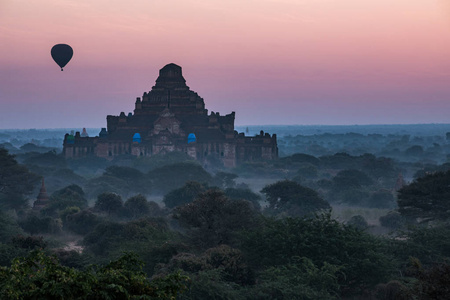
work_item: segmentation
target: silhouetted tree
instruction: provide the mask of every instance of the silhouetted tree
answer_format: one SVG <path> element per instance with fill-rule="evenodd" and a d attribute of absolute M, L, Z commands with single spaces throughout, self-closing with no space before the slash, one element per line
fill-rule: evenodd
<path fill-rule="evenodd" d="M 104 266 L 79 270 L 61 265 L 55 257 L 50 257 L 39 251 L 34 251 L 28 257 L 15 259 L 10 267 L 0 267 L 0 293 L 5 300 L 20 299 L 141 299 L 176 299 L 178 294 L 187 288 L 188 277 L 176 273 L 149 281 L 142 269 L 142 262 L 131 254 L 126 254 Z"/>
<path fill-rule="evenodd" d="M 41 210 L 41 214 L 44 215 L 56 217 L 64 210 L 69 207 L 77 207 L 81 209 L 87 207 L 87 201 L 84 196 L 84 192 L 80 186 L 73 184 L 54 192 L 51 196 L 48 205 Z"/>
<path fill-rule="evenodd" d="M 266 186 L 260 192 L 266 195 L 266 199 L 269 203 L 269 209 L 275 213 L 285 213 L 289 215 L 304 215 L 312 213 L 319 210 L 325 210 L 331 208 L 328 202 L 319 197 L 317 192 L 309 188 L 302 186 L 296 182 L 287 180 L 283 180 Z"/>
<path fill-rule="evenodd" d="M 149 178 L 152 182 L 152 186 L 154 189 L 163 193 L 166 193 L 170 191 L 183 186 L 186 182 L 191 181 L 196 181 L 202 183 L 210 183 L 213 177 L 197 163 L 177 163 L 152 170 L 148 175 Z"/>
<path fill-rule="evenodd" d="M 236 200 L 245 200 L 251 202 L 254 208 L 259 211 L 261 207 L 260 203 L 258 202 L 262 199 L 260 195 L 255 193 L 248 188 L 228 188 L 225 190 L 225 194 L 229 199 Z"/>
<path fill-rule="evenodd" d="M 173 208 L 177 206 L 186 204 L 192 202 L 198 195 L 206 190 L 204 186 L 198 182 L 192 181 L 188 181 L 190 182 L 186 182 L 184 186 L 174 190 L 165 195 L 163 201 L 166 207 Z"/>
<path fill-rule="evenodd" d="M 235 187 L 236 184 L 235 179 L 239 176 L 236 174 L 225 172 L 217 172 L 214 176 L 212 180 L 212 184 L 215 186 L 219 187 L 221 189 L 231 188 Z"/>
<path fill-rule="evenodd" d="M 415 181 L 399 190 L 398 201 L 399 212 L 404 216 L 416 219 L 418 218 L 422 221 L 439 220 L 447 220 L 450 216 L 450 171 L 444 173 L 440 172 L 416 179 Z"/>
<path fill-rule="evenodd" d="M 248 227 L 254 223 L 255 212 L 248 201 L 232 200 L 228 199 L 221 190 L 210 190 L 201 194 L 191 203 L 176 208 L 174 214 L 174 218 L 178 219 L 180 223 L 191 229 L 191 236 L 196 246 L 200 248 L 207 248 L 230 243 L 233 234 L 237 231 Z"/>
<path fill-rule="evenodd" d="M 368 203 L 368 207 L 381 208 L 393 208 L 396 206 L 396 202 L 394 196 L 391 191 L 382 189 L 384 190 L 379 190 L 374 192 L 370 197 Z"/>
<path fill-rule="evenodd" d="M 129 216 L 134 219 L 143 216 L 148 215 L 150 211 L 149 203 L 148 203 L 146 198 L 142 195 L 140 194 L 130 198 L 125 201 L 124 206 Z"/>
<path fill-rule="evenodd" d="M 97 202 L 96 200 L 94 208 L 100 211 L 105 212 L 109 215 L 113 214 L 117 214 L 123 206 L 123 202 L 121 196 L 117 194 L 113 193 L 101 193 L 97 198 Z"/>
<path fill-rule="evenodd" d="M 13 156 L 9 154 L 7 150 L 0 148 L 0 207 L 6 209 L 18 209 L 26 207 L 28 204 L 24 196 L 29 195 L 33 190 L 35 185 L 39 180 L 39 176 L 30 172 L 25 166 L 19 165 Z"/>

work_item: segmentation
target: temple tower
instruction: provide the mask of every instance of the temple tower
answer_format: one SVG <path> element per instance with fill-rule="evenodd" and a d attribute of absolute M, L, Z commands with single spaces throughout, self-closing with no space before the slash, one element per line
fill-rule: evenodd
<path fill-rule="evenodd" d="M 34 202 L 33 206 L 33 210 L 40 210 L 44 207 L 49 203 L 49 199 L 48 195 L 46 191 L 44 179 L 42 179 L 42 183 L 41 188 L 36 200 Z"/>

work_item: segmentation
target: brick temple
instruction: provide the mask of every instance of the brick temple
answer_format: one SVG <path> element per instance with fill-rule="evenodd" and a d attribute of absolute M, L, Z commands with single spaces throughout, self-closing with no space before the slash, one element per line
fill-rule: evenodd
<path fill-rule="evenodd" d="M 234 130 L 235 112 L 223 116 L 216 112 L 208 113 L 203 99 L 195 92 L 190 90 L 182 74 L 182 67 L 172 63 L 165 66 L 160 70 L 156 83 L 149 92 L 144 92 L 143 96 L 136 99 L 134 112 L 127 115 L 122 111 L 119 116 L 107 115 L 107 128 L 103 128 L 97 137 L 89 137 L 78 132 L 74 135 L 70 134 L 65 134 L 63 154 L 68 158 L 84 157 L 91 155 L 111 159 L 120 155 L 149 156 L 176 151 L 183 152 L 196 159 L 205 165 L 216 162 L 220 162 L 226 167 L 233 167 L 243 162 L 274 159 L 278 157 L 277 139 L 275 134 L 271 135 L 262 131 L 259 135 L 250 137 Z"/>

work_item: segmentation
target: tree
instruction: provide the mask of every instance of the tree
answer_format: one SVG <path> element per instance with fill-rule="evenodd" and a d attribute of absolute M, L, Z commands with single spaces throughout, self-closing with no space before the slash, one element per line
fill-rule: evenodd
<path fill-rule="evenodd" d="M 123 206 L 123 202 L 121 196 L 115 193 L 101 193 L 97 198 L 97 202 L 96 200 L 94 208 L 100 211 L 105 212 L 109 215 L 116 214 L 117 214 Z"/>
<path fill-rule="evenodd" d="M 140 171 L 136 169 L 130 167 L 120 166 L 111 166 L 106 169 L 103 175 L 105 178 L 112 177 L 122 180 L 124 182 L 125 190 L 128 189 L 139 192 L 146 193 L 150 192 L 150 185 L 145 175 Z"/>
<path fill-rule="evenodd" d="M 0 212 L 0 243 L 4 243 L 10 241 L 12 237 L 22 233 L 22 230 L 17 223 L 12 217 L 5 213 L 1 211 Z"/>
<path fill-rule="evenodd" d="M 133 219 L 141 217 L 149 214 L 150 212 L 150 208 L 146 198 L 142 195 L 140 194 L 130 198 L 125 201 L 124 206 L 129 216 Z"/>
<path fill-rule="evenodd" d="M 318 174 L 318 170 L 316 166 L 312 164 L 308 163 L 302 163 L 299 167 L 299 168 L 296 174 L 296 178 L 297 178 L 300 180 L 304 178 L 311 179 L 317 178 Z"/>
<path fill-rule="evenodd" d="M 87 192 L 92 196 L 97 196 L 102 193 L 109 192 L 117 193 L 122 195 L 127 196 L 132 192 L 145 194 L 151 191 L 150 183 L 147 177 L 140 171 L 131 167 L 119 166 L 109 166 L 101 176 L 89 180 L 87 184 Z"/>
<path fill-rule="evenodd" d="M 0 208 L 7 209 L 18 209 L 26 207 L 28 203 L 24 196 L 29 195 L 33 190 L 35 185 L 39 180 L 38 175 L 31 173 L 25 166 L 19 165 L 13 156 L 9 154 L 7 150 L 0 148 Z"/>
<path fill-rule="evenodd" d="M 225 194 L 229 199 L 236 200 L 245 200 L 251 202 L 254 208 L 258 211 L 260 210 L 261 206 L 259 202 L 261 200 L 261 196 L 260 195 L 255 193 L 248 188 L 228 188 L 225 190 Z"/>
<path fill-rule="evenodd" d="M 320 161 L 317 157 L 310 155 L 302 153 L 296 153 L 292 155 L 284 158 L 282 158 L 280 159 L 285 160 L 291 163 L 298 163 L 311 164 L 315 166 L 319 166 L 320 162 Z"/>
<path fill-rule="evenodd" d="M 334 198 L 333 199 L 335 202 L 336 200 L 340 203 L 345 203 L 351 205 L 367 205 L 368 200 L 370 196 L 370 194 L 365 190 L 361 188 L 356 188 L 352 187 L 354 188 L 349 188 L 337 191 L 334 189 L 331 191 L 330 196 Z"/>
<path fill-rule="evenodd" d="M 90 179 L 86 185 L 86 191 L 90 197 L 96 197 L 103 193 L 115 193 L 125 195 L 131 191 L 134 190 L 134 186 L 130 186 L 123 180 L 113 176 L 109 176 L 103 175 L 98 177 Z"/>
<path fill-rule="evenodd" d="M 226 245 L 221 245 L 216 247 L 208 249 L 200 255 L 198 255 L 187 253 L 180 253 L 172 257 L 168 264 L 165 267 L 173 271 L 181 269 L 191 274 L 195 274 L 204 270 L 209 270 L 218 269 L 222 272 L 221 276 L 224 281 L 236 283 L 242 285 L 251 285 L 255 283 L 254 273 L 248 266 L 241 251 Z"/>
<path fill-rule="evenodd" d="M 237 174 L 225 172 L 217 172 L 214 176 L 212 182 L 213 185 L 218 187 L 221 189 L 232 188 L 236 186 L 236 184 L 235 180 L 238 176 Z"/>
<path fill-rule="evenodd" d="M 251 297 L 248 292 L 255 288 L 255 282 L 254 273 L 248 266 L 243 255 L 240 250 L 225 245 L 221 245 L 207 250 L 201 254 L 180 253 L 172 257 L 168 264 L 166 264 L 162 270 L 172 272 L 180 269 L 191 278 L 191 283 L 187 292 L 183 295 L 183 299 L 234 299 L 238 300 L 249 299 L 255 299 L 258 297 Z"/>
<path fill-rule="evenodd" d="M 16 258 L 13 262 L 11 267 L 0 267 L 0 293 L 5 300 L 20 299 L 176 299 L 177 295 L 186 289 L 189 278 L 178 273 L 174 273 L 164 277 L 149 281 L 142 269 L 142 262 L 137 259 L 135 255 L 126 254 L 104 266 L 93 266 L 83 271 L 78 270 L 68 267 L 62 266 L 55 257 L 50 257 L 39 251 L 35 251 L 25 258 Z"/>
<path fill-rule="evenodd" d="M 378 208 L 393 208 L 396 206 L 396 202 L 394 196 L 391 191 L 383 189 L 376 191 L 370 196 L 368 204 L 369 207 Z"/>
<path fill-rule="evenodd" d="M 195 159 L 190 156 L 186 153 L 178 151 L 172 151 L 172 152 L 156 154 L 151 156 L 152 157 L 143 156 L 133 160 L 131 166 L 138 169 L 142 172 L 148 172 L 155 169 L 161 168 L 165 166 L 174 164 L 179 163 L 195 163 Z"/>
<path fill-rule="evenodd" d="M 345 225 L 331 218 L 330 213 L 310 218 L 286 218 L 280 219 L 264 218 L 261 226 L 252 228 L 241 233 L 241 248 L 248 260 L 250 265 L 256 268 L 289 265 L 298 257 L 304 257 L 310 260 L 317 268 L 321 268 L 328 264 L 333 265 L 339 268 L 338 277 L 338 283 L 343 294 L 351 294 L 384 281 L 388 278 L 393 268 L 392 258 L 384 252 L 384 245 L 381 240 L 352 226 Z"/>
<path fill-rule="evenodd" d="M 56 219 L 49 217 L 39 217 L 35 214 L 31 213 L 23 220 L 19 222 L 19 223 L 23 230 L 31 234 L 31 235 L 41 233 L 59 233 L 62 228 L 62 224 L 60 219 Z"/>
<path fill-rule="evenodd" d="M 339 172 L 333 179 L 334 189 L 337 190 L 344 190 L 350 188 L 358 188 L 369 185 L 373 184 L 372 179 L 365 173 L 361 171 L 353 169 L 344 170 Z"/>
<path fill-rule="evenodd" d="M 321 163 L 321 167 L 328 169 L 328 168 L 333 169 L 348 169 L 356 167 L 358 163 L 357 162 L 358 158 L 354 156 L 352 156 L 347 153 L 343 152 L 340 152 L 333 155 L 326 156 L 322 156 L 319 158 Z"/>
<path fill-rule="evenodd" d="M 189 203 L 193 201 L 200 193 L 205 192 L 205 187 L 201 184 L 197 182 L 193 181 L 188 181 L 190 182 L 186 182 L 184 186 L 174 190 L 165 195 L 163 201 L 166 207 L 171 208 Z"/>
<path fill-rule="evenodd" d="M 265 186 L 260 192 L 266 195 L 266 199 L 269 203 L 269 209 L 275 213 L 285 213 L 289 215 L 304 215 L 312 213 L 319 210 L 325 210 L 331 208 L 328 202 L 319 197 L 317 192 L 309 188 L 302 186 L 296 182 L 288 180 L 284 180 Z"/>
<path fill-rule="evenodd" d="M 318 267 L 308 258 L 303 257 L 293 259 L 291 263 L 285 265 L 269 267 L 261 273 L 260 282 L 258 287 L 259 295 L 262 299 L 292 299 L 315 300 L 327 300 L 338 299 L 337 295 L 339 294 L 338 274 L 341 267 L 325 263 L 322 267 Z"/>
<path fill-rule="evenodd" d="M 35 155 L 27 158 L 24 162 L 25 164 L 30 166 L 32 165 L 36 165 L 44 167 L 47 167 L 61 169 L 68 167 L 65 159 L 63 155 L 58 155 L 55 150 L 44 153 Z"/>
<path fill-rule="evenodd" d="M 361 230 L 364 230 L 368 228 L 369 226 L 367 222 L 363 216 L 359 215 L 354 215 L 347 221 L 347 225 L 353 226 Z"/>
<path fill-rule="evenodd" d="M 42 236 L 34 237 L 32 236 L 28 236 L 18 235 L 13 238 L 12 239 L 12 244 L 17 247 L 20 248 L 29 250 L 44 249 L 48 246 L 46 240 L 45 242 Z"/>
<path fill-rule="evenodd" d="M 447 220 L 450 216 L 450 171 L 426 175 L 425 177 L 418 178 L 410 184 L 399 190 L 398 200 L 399 213 L 406 217 L 420 220 L 422 222 L 434 220 Z"/>
<path fill-rule="evenodd" d="M 402 227 L 404 225 L 405 221 L 403 217 L 397 212 L 395 211 L 391 211 L 393 212 L 390 212 L 386 215 L 379 217 L 379 221 L 381 225 L 382 226 L 391 229 L 398 229 Z"/>
<path fill-rule="evenodd" d="M 144 175 L 142 172 L 136 169 L 130 167 L 120 166 L 111 166 L 107 168 L 106 169 L 104 173 L 105 176 L 112 176 L 132 182 L 135 182 L 141 179 Z"/>
<path fill-rule="evenodd" d="M 179 233 L 171 231 L 164 219 L 152 218 L 146 218 L 125 222 L 118 223 L 109 221 L 100 223 L 83 238 L 84 253 L 94 255 L 97 261 L 107 261 L 116 257 L 124 252 L 131 251 L 138 254 L 146 264 L 144 268 L 149 277 L 153 275 L 154 269 L 157 264 L 168 262 L 172 256 L 176 254 L 181 248 L 185 248 L 185 246 L 178 246 L 178 241 L 180 237 Z"/>
<path fill-rule="evenodd" d="M 202 183 L 210 183 L 213 177 L 197 163 L 189 163 L 185 162 L 183 163 L 176 163 L 171 165 L 167 165 L 153 170 L 149 172 L 148 177 L 152 181 L 152 185 L 158 192 L 166 193 L 170 191 L 183 186 L 186 182 L 191 181 L 196 181 Z"/>
<path fill-rule="evenodd" d="M 75 233 L 79 234 L 84 235 L 92 231 L 100 222 L 100 218 L 89 210 L 81 210 L 83 211 L 78 211 L 71 214 L 67 214 L 65 218 L 63 218 L 63 222 L 64 228 Z"/>
<path fill-rule="evenodd" d="M 414 145 L 405 150 L 405 155 L 410 156 L 419 156 L 423 155 L 424 151 L 422 146 L 418 145 Z"/>
<path fill-rule="evenodd" d="M 395 184 L 395 180 L 399 172 L 399 170 L 395 168 L 394 161 L 390 158 L 382 157 L 378 157 L 378 158 L 371 154 L 365 154 L 360 157 L 362 166 L 362 170 L 367 174 L 373 178 L 378 179 L 382 178 L 393 181 Z"/>
<path fill-rule="evenodd" d="M 41 210 L 41 214 L 44 215 L 56 217 L 58 216 L 58 212 L 62 212 L 64 210 L 69 207 L 77 207 L 81 209 L 87 207 L 87 201 L 84 196 L 85 196 L 83 189 L 79 185 L 72 184 L 54 192 L 51 196 L 48 205 Z"/>
<path fill-rule="evenodd" d="M 417 297 L 412 297 L 409 299 L 447 299 L 450 294 L 450 264 L 446 262 L 437 264 L 429 268 L 423 268 L 418 260 L 413 260 L 413 269 L 411 273 L 418 280 L 412 290 L 412 293 Z"/>
<path fill-rule="evenodd" d="M 181 224 L 191 229 L 190 233 L 194 245 L 200 248 L 214 247 L 223 244 L 230 244 L 233 234 L 238 231 L 248 227 L 254 224 L 255 213 L 250 203 L 246 201 L 228 199 L 221 190 L 210 190 L 199 195 L 198 198 L 191 203 L 177 207 L 174 212 L 174 218 L 178 219 Z"/>
<path fill-rule="evenodd" d="M 448 237 L 450 234 L 450 225 L 446 224 L 431 227 L 425 226 L 414 226 L 416 227 L 409 226 L 408 231 L 402 231 L 398 232 L 399 239 L 394 243 L 389 251 L 395 254 L 396 258 L 401 260 L 406 261 L 411 257 L 417 257 L 424 265 L 432 265 L 438 262 L 447 260 L 450 256 L 450 241 Z"/>

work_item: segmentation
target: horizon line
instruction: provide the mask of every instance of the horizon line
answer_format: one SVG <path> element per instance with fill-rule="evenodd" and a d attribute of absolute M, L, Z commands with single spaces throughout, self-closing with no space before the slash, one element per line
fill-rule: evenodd
<path fill-rule="evenodd" d="M 450 125 L 450 123 L 370 123 L 366 124 L 270 124 L 248 125 L 235 125 L 235 127 L 257 127 L 270 126 L 274 127 L 279 126 L 289 126 L 294 127 L 296 126 L 301 127 L 324 126 L 322 127 L 329 126 L 335 127 L 352 126 L 409 126 L 418 125 L 422 126 L 433 125 Z M 27 128 L 0 128 L 0 131 L 5 130 L 9 130 L 7 131 L 14 130 L 73 130 L 78 128 L 95 129 L 99 129 L 107 127 L 57 127 L 35 128 L 29 127 Z"/>

